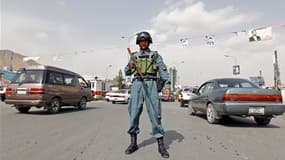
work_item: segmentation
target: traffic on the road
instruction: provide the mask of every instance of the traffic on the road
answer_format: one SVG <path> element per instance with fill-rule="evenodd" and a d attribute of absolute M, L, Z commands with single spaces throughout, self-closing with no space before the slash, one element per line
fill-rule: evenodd
<path fill-rule="evenodd" d="M 1 4 L 0 87 L 0 160 L 157 160 L 162 159 L 187 160 L 285 160 L 285 85 L 284 80 L 285 24 L 281 21 L 285 6 L 284 2 L 258 1 L 161 0 L 153 1 L 75 1 L 61 0 L 39 1 L 35 0 L 23 1 L 4 0 Z"/>
<path fill-rule="evenodd" d="M 85 78 L 79 74 L 62 68 L 40 65 L 23 68 L 18 71 L 10 81 L 4 79 L 3 73 L 2 75 L 1 88 L 1 129 L 7 139 L 1 142 L 1 154 L 3 159 L 8 160 L 13 160 L 31 157 L 31 159 L 44 159 L 54 152 L 51 146 L 48 142 L 54 140 L 53 136 L 45 135 L 47 141 L 42 143 L 44 148 L 47 147 L 46 153 L 40 154 L 35 153 L 33 157 L 28 153 L 36 151 L 38 140 L 32 145 L 28 145 L 23 142 L 19 143 L 14 141 L 22 136 L 11 132 L 20 127 L 27 127 L 31 124 L 30 120 L 18 121 L 19 114 L 26 114 L 26 117 L 32 117 L 44 115 L 52 117 L 53 114 L 58 114 L 58 119 L 65 118 L 72 119 L 73 116 L 90 116 L 90 124 L 99 121 L 105 126 L 112 126 L 116 124 L 108 124 L 110 119 L 114 120 L 119 116 L 127 117 L 127 107 L 129 110 L 129 114 L 133 113 L 141 114 L 142 108 L 130 109 L 131 106 L 138 107 L 143 107 L 143 102 L 138 99 L 146 100 L 148 114 L 150 117 L 158 115 L 153 102 L 157 102 L 163 109 L 166 115 L 176 113 L 178 114 L 168 119 L 173 119 L 172 125 L 165 125 L 170 128 L 174 128 L 181 123 L 185 123 L 185 127 L 180 129 L 185 134 L 196 135 L 190 132 L 195 125 L 196 130 L 205 134 L 204 130 L 206 123 L 195 123 L 195 121 L 200 120 L 206 121 L 210 124 L 218 124 L 211 129 L 213 133 L 207 135 L 207 139 L 211 141 L 210 136 L 217 134 L 221 126 L 232 125 L 232 120 L 239 130 L 250 127 L 253 132 L 257 131 L 260 127 L 264 127 L 268 129 L 268 137 L 275 137 L 274 141 L 285 141 L 285 118 L 284 114 L 285 110 L 285 106 L 282 95 L 283 91 L 272 88 L 263 88 L 246 79 L 238 78 L 222 78 L 209 80 L 199 86 L 186 87 L 177 89 L 177 92 L 172 91 L 171 93 L 165 92 L 165 88 L 158 92 L 156 86 L 151 98 L 148 88 L 152 85 L 140 80 L 137 82 L 142 82 L 142 86 L 134 89 L 132 85 L 122 87 L 109 85 L 111 86 L 107 87 L 107 81 Z M 138 127 L 139 117 L 130 117 L 131 121 L 131 126 L 129 130 L 131 137 L 131 143 L 125 152 L 126 156 L 132 154 L 148 142 L 143 142 L 138 145 L 137 134 L 133 135 L 132 131 L 134 127 Z M 88 154 L 87 150 L 91 151 L 91 145 L 94 147 L 106 141 L 97 142 L 93 139 L 83 139 L 83 141 L 90 140 L 87 146 L 80 151 L 81 154 L 74 154 L 78 151 L 64 153 L 64 157 L 76 159 L 81 156 L 90 159 L 97 156 Z M 169 141 L 157 137 L 158 150 L 162 158 L 169 158 L 169 145 Z M 156 120 L 151 117 L 154 135 L 161 135 L 174 138 L 181 135 L 172 135 L 172 131 L 156 131 L 156 127 L 159 127 L 161 118 Z M 29 143 L 33 139 L 27 138 L 37 132 L 37 128 L 33 128 L 33 131 L 27 130 L 21 130 L 21 134 L 24 134 L 24 140 Z M 177 155 L 177 151 L 172 148 L 170 152 L 177 157 L 194 157 L 184 152 Z M 242 159 L 255 159 L 260 156 L 249 155 L 248 151 L 244 151 Z M 102 126 L 101 131 L 108 135 L 114 136 L 114 131 Z M 96 114 L 96 107 L 100 108 L 102 114 L 106 119 L 99 118 L 90 114 Z M 283 159 L 279 156 L 284 152 L 279 150 L 272 150 L 271 153 L 276 155 L 276 159 Z M 45 119 L 45 122 L 41 121 L 38 125 L 44 123 L 43 125 L 53 125 L 54 120 Z M 246 133 L 240 132 L 238 136 L 248 136 L 256 141 L 261 140 Z M 241 154 L 235 150 L 235 153 L 226 155 L 230 160 L 235 155 L 240 158 Z M 126 157 L 116 149 L 118 156 L 122 159 L 133 159 L 133 157 Z M 57 147 L 64 148 L 73 146 L 68 142 L 63 143 Z M 185 140 L 186 143 L 184 147 L 194 147 L 190 139 Z M 267 144 L 274 145 L 270 138 L 262 139 Z M 229 140 L 219 140 L 225 150 L 229 146 L 223 145 Z M 70 132 L 68 128 L 64 128 L 58 134 L 66 132 Z M 133 91 L 140 93 L 142 90 L 145 95 L 134 95 Z M 76 125 L 84 125 L 87 123 L 79 120 Z M 68 134 L 63 139 L 73 142 L 74 141 L 66 137 L 73 136 Z M 209 151 L 216 152 L 217 148 L 214 145 Z M 206 157 L 196 155 L 196 159 L 205 158 L 210 155 L 206 155 Z M 124 132 L 127 126 L 122 125 L 121 132 Z M 78 113 L 71 109 L 82 110 L 82 113 Z M 201 141 L 197 135 L 192 139 Z M 115 145 L 123 142 L 114 142 L 110 147 Z M 272 136 L 270 130 L 276 128 Z M 55 123 L 62 123 L 60 119 Z M 115 159 L 111 155 L 108 159 Z M 55 154 L 52 159 L 57 159 Z M 14 143 L 19 145 L 13 147 Z M 145 121 L 141 123 L 145 126 Z M 20 151 L 22 147 L 25 151 Z M 248 121 L 241 120 L 246 118 Z M 132 81 L 136 82 L 137 78 Z M 240 139 L 235 140 L 237 143 Z M 182 122 L 184 118 L 186 122 Z M 125 123 L 129 122 L 125 119 Z M 242 143 L 239 147 L 243 147 Z M 224 153 L 216 156 L 224 155 Z M 150 154 L 154 157 L 158 156 Z"/>

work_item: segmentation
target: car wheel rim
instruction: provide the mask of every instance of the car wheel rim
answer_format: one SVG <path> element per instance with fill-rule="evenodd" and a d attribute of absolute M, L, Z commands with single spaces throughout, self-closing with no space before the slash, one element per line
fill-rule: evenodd
<path fill-rule="evenodd" d="M 86 108 L 86 99 L 84 98 L 82 98 L 80 104 L 81 108 Z"/>
<path fill-rule="evenodd" d="M 211 107 L 209 106 L 207 109 L 207 117 L 210 122 L 213 121 L 213 112 Z"/>
<path fill-rule="evenodd" d="M 192 106 L 191 103 L 191 102 L 188 104 L 189 112 L 191 114 L 195 113 L 195 111 Z"/>
<path fill-rule="evenodd" d="M 58 101 L 53 101 L 52 105 L 52 109 L 55 113 L 56 112 L 58 111 L 60 106 Z"/>

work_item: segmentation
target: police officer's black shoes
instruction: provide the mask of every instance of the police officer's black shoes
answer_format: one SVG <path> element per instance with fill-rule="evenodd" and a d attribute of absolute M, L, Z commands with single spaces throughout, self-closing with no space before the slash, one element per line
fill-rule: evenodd
<path fill-rule="evenodd" d="M 131 154 L 137 150 L 138 149 L 137 142 L 137 135 L 135 134 L 131 134 L 131 143 L 127 149 L 126 148 L 125 154 Z"/>
<path fill-rule="evenodd" d="M 158 150 L 162 157 L 165 158 L 169 158 L 169 154 L 166 149 L 164 145 L 163 137 L 157 139 L 158 145 Z"/>

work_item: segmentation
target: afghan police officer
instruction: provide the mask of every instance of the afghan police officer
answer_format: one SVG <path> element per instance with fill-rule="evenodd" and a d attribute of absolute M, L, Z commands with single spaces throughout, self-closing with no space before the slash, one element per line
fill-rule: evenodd
<path fill-rule="evenodd" d="M 170 92 L 170 77 L 166 66 L 163 61 L 162 57 L 155 51 L 150 50 L 149 46 L 152 42 L 151 35 L 147 32 L 140 32 L 137 36 L 136 40 L 136 44 L 139 45 L 140 49 L 139 51 L 133 53 L 130 60 L 128 64 L 125 68 L 125 74 L 129 76 L 134 74 L 134 79 L 131 91 L 131 96 L 128 108 L 130 117 L 130 127 L 128 131 L 131 137 L 131 143 L 124 153 L 129 154 L 134 152 L 138 149 L 137 142 L 137 135 L 140 131 L 139 126 L 139 121 L 143 108 L 144 101 L 146 102 L 146 106 L 149 118 L 152 125 L 152 131 L 154 136 L 157 140 L 158 144 L 158 150 L 162 157 L 167 158 L 170 156 L 165 147 L 163 138 L 164 136 L 164 130 L 161 123 L 161 105 L 158 94 L 158 88 L 157 83 L 158 77 L 164 82 L 163 89 L 165 94 L 169 96 Z"/>

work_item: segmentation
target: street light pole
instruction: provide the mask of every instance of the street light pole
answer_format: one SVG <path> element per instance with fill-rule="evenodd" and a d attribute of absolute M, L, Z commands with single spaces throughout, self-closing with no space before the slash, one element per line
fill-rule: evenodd
<path fill-rule="evenodd" d="M 233 58 L 234 60 L 234 65 L 237 65 L 237 58 L 235 56 L 229 55 L 223 55 L 227 58 Z"/>
<path fill-rule="evenodd" d="M 11 73 L 13 70 L 13 62 L 12 64 L 14 56 L 14 52 L 12 51 L 10 59 L 10 69 Z"/>
<path fill-rule="evenodd" d="M 108 77 L 109 68 L 113 67 L 111 66 L 113 65 L 108 65 L 106 69 L 106 72 L 105 81 L 107 81 Z"/>
<path fill-rule="evenodd" d="M 180 65 L 185 63 L 183 62 L 185 61 L 179 61 L 181 62 L 174 63 L 174 66 L 178 67 L 177 68 L 178 75 L 177 73 L 178 77 L 177 78 L 178 80 L 176 81 L 180 84 L 178 85 L 181 85 L 181 76 Z"/>
<path fill-rule="evenodd" d="M 121 39 L 127 39 L 128 41 L 128 48 L 127 48 L 129 51 L 131 44 L 132 43 L 130 43 L 132 38 L 138 34 L 137 32 L 136 34 L 134 34 L 130 36 L 121 36 Z M 129 53 L 128 55 L 128 61 L 129 59 Z"/>
<path fill-rule="evenodd" d="M 227 58 L 233 58 L 234 60 L 233 71 L 233 73 L 236 77 L 239 73 L 240 75 L 240 67 L 241 66 L 237 65 L 237 58 L 235 56 L 229 55 L 223 55 Z"/>

